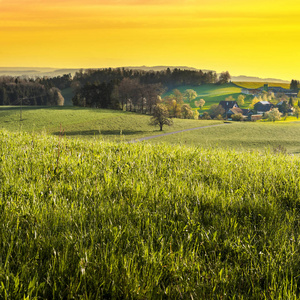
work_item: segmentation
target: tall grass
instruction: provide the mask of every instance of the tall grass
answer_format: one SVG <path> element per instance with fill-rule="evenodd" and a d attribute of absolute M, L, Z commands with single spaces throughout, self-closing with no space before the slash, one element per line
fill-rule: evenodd
<path fill-rule="evenodd" d="M 300 158 L 278 154 L 251 152 L 237 153 L 233 151 L 203 149 L 195 147 L 117 143 L 71 140 L 51 136 L 21 133 L 12 133 L 2 130 L 0 136 L 0 297 L 6 299 L 168 299 L 297 299 L 300 295 L 299 289 L 300 257 L 299 253 L 300 199 Z"/>

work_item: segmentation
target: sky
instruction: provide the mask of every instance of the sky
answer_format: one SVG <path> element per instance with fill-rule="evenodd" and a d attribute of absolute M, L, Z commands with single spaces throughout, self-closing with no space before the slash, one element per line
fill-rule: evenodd
<path fill-rule="evenodd" d="M 300 65 L 298 56 L 300 43 L 300 0 L 294 0 L 144 0 L 0 0 L 0 67 L 43 67 L 66 68 L 94 68 L 132 66 L 155 66 L 159 65 L 184 66 L 213 70 L 220 72 L 228 70 L 231 75 L 242 75 L 279 78 L 287 80 L 296 79 L 300 80 Z"/>

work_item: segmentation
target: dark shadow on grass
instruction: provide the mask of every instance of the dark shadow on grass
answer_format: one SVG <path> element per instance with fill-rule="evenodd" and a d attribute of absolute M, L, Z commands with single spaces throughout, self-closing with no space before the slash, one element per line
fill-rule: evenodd
<path fill-rule="evenodd" d="M 98 131 L 100 130 L 84 130 L 82 131 L 67 131 L 63 132 L 63 135 L 68 136 L 95 136 L 108 135 L 117 136 L 121 135 L 128 136 L 138 134 L 143 134 L 146 132 L 142 131 L 122 130 L 123 131 L 117 130 L 104 130 L 100 132 Z M 53 135 L 57 135 L 58 136 L 62 134 L 61 132 L 54 132 Z"/>

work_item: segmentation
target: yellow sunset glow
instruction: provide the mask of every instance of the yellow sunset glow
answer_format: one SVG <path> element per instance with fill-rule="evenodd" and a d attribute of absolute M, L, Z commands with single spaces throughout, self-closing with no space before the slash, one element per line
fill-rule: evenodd
<path fill-rule="evenodd" d="M 195 0 L 185 1 L 167 0 L 163 1 L 139 0 L 89 0 L 85 1 L 67 0 L 0 0 L 0 67 L 46 67 L 69 68 L 90 68 L 146 65 L 150 66 L 157 65 L 188 66 L 215 70 L 219 72 L 227 70 L 232 74 L 266 77 L 275 77 L 289 80 L 293 78 L 300 79 L 300 73 L 298 56 L 300 24 L 300 1 L 256 0 L 249 1 L 237 0 Z"/>

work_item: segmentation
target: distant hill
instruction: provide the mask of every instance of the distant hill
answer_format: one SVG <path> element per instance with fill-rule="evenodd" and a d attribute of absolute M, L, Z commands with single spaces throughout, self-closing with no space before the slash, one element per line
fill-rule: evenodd
<path fill-rule="evenodd" d="M 288 81 L 279 79 L 271 78 L 262 78 L 249 76 L 241 75 L 239 76 L 231 76 L 231 80 L 233 81 L 240 82 L 264 82 L 281 83 L 291 83 Z"/>
<path fill-rule="evenodd" d="M 62 76 L 62 75 L 71 73 L 72 77 L 77 72 L 81 70 L 85 71 L 86 69 L 80 69 L 82 68 L 74 69 L 61 69 L 49 68 L 17 67 L 0 67 L 0 76 L 9 76 L 32 77 L 41 77 L 45 76 L 50 77 Z M 184 66 L 155 66 L 151 67 L 145 66 L 128 66 L 124 67 L 119 67 L 122 68 L 135 70 L 154 71 L 159 71 L 166 70 L 168 67 L 172 70 L 176 68 L 183 70 L 192 70 L 196 71 L 200 69 Z M 214 72 L 216 71 L 202 69 L 203 72 L 207 72 L 210 71 Z M 89 68 L 92 69 L 98 69 L 96 68 Z"/>
<path fill-rule="evenodd" d="M 0 76 L 7 76 L 34 77 L 42 77 L 46 76 L 51 77 L 62 76 L 62 75 L 71 73 L 73 77 L 76 72 L 80 70 L 81 69 L 65 69 L 45 68 L 36 68 L 16 67 L 0 67 Z"/>
<path fill-rule="evenodd" d="M 71 73 L 72 77 L 77 72 L 81 70 L 88 70 L 88 68 L 84 69 L 80 68 L 67 68 L 63 69 L 51 68 L 17 67 L 0 67 L 0 76 L 8 76 L 41 77 L 46 76 L 51 77 L 62 76 L 62 75 Z M 172 70 L 176 68 L 183 70 L 190 70 L 199 71 L 200 69 L 186 66 L 127 66 L 119 68 L 133 69 L 131 70 L 157 71 L 166 70 L 168 67 Z M 289 81 L 279 79 L 271 78 L 262 78 L 243 75 L 238 76 L 232 76 L 231 79 L 232 81 L 241 82 L 262 82 L 285 83 L 289 83 Z M 201 69 L 204 73 L 210 71 L 215 72 L 214 70 Z M 98 69 L 96 68 L 89 68 L 92 69 Z"/>
<path fill-rule="evenodd" d="M 194 67 L 180 66 L 149 66 L 151 67 L 145 66 L 134 66 L 136 67 L 131 66 L 127 66 L 125 67 L 120 67 L 122 68 L 136 70 L 153 71 L 160 71 L 165 70 L 168 68 L 171 70 L 177 69 L 186 70 L 197 71 L 202 70 L 203 72 L 207 72 L 211 71 L 212 72 L 216 72 L 213 70 L 209 70 L 193 68 Z"/>

